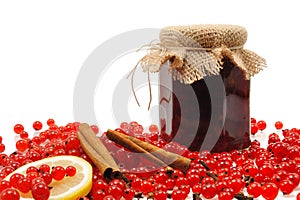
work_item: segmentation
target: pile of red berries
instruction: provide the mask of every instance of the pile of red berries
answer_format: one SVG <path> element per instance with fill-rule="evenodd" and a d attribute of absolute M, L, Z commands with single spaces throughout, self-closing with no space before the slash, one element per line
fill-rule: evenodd
<path fill-rule="evenodd" d="M 256 198 L 261 196 L 266 199 L 275 199 L 281 193 L 288 197 L 299 185 L 300 177 L 300 129 L 283 129 L 283 124 L 279 121 L 274 124 L 277 131 L 268 135 L 268 147 L 263 149 L 259 141 L 254 140 L 249 148 L 242 150 L 234 150 L 230 152 L 212 153 L 210 151 L 192 152 L 185 147 L 175 142 L 168 142 L 168 135 L 161 135 L 156 125 L 151 125 L 147 131 L 137 122 L 123 122 L 116 130 L 133 136 L 169 151 L 177 153 L 191 159 L 190 169 L 185 173 L 168 167 L 158 168 L 145 158 L 140 155 L 132 153 L 107 139 L 105 133 L 98 137 L 106 146 L 118 163 L 120 168 L 129 181 L 128 183 L 118 179 L 109 181 L 104 179 L 102 175 L 96 167 L 93 168 L 93 185 L 89 195 L 78 199 L 104 199 L 108 200 L 129 199 L 144 197 L 161 200 L 169 198 L 176 200 L 182 200 L 188 198 L 192 198 L 191 195 L 205 199 L 217 198 L 221 200 L 230 200 L 234 198 L 242 199 L 248 196 Z M 14 194 L 18 200 L 15 188 L 23 192 L 36 190 L 38 194 L 45 190 L 47 185 L 53 179 L 58 180 L 66 175 L 71 176 L 76 173 L 76 169 L 62 169 L 58 166 L 51 170 L 45 165 L 37 169 L 29 168 L 26 176 L 18 174 L 13 175 L 9 182 L 2 179 L 22 165 L 48 157 L 59 155 L 75 155 L 91 162 L 89 158 L 84 152 L 76 135 L 78 128 L 79 122 L 69 123 L 64 126 L 58 126 L 53 119 L 48 119 L 47 124 L 47 129 L 42 131 L 43 124 L 39 122 L 33 122 L 33 129 L 39 132 L 31 138 L 26 133 L 22 124 L 17 124 L 14 128 L 14 132 L 19 135 L 19 139 L 16 143 L 16 151 L 8 155 L 4 153 L 5 145 L 0 142 L 0 194 L 0 199 L 5 200 L 8 194 Z M 263 120 L 257 121 L 252 117 L 251 124 L 251 133 L 254 134 L 266 128 L 267 124 Z M 100 131 L 96 125 L 91 125 L 96 135 Z M 43 199 L 40 197 L 33 195 L 37 199 Z M 296 198 L 300 200 L 300 194 Z"/>
<path fill-rule="evenodd" d="M 58 181 L 62 180 L 62 179 L 67 176 L 71 177 L 76 175 L 76 168 L 73 166 L 69 166 L 65 168 L 61 166 L 56 166 L 51 169 L 49 165 L 43 164 L 38 168 L 32 166 L 28 167 L 26 171 L 26 175 L 21 174 L 19 173 L 15 173 L 11 176 L 9 180 L 1 180 L 0 185 L 0 191 L 2 191 L 0 195 L 0 199 L 8 199 L 12 200 L 21 198 L 17 190 L 23 193 L 27 193 L 31 191 L 32 196 L 36 199 L 48 199 L 50 195 L 50 191 L 49 186 L 52 181 L 52 179 Z M 1 173 L 9 174 L 15 170 L 11 166 L 7 166 L 2 168 Z"/>

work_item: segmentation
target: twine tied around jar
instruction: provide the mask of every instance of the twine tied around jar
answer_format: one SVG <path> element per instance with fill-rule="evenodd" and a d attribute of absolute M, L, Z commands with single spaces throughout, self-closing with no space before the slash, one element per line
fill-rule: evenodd
<path fill-rule="evenodd" d="M 140 48 L 147 48 L 147 54 L 141 58 L 128 76 L 131 76 L 131 83 L 134 96 L 139 106 L 138 100 L 134 91 L 133 82 L 135 70 L 140 66 L 144 72 L 147 72 L 150 97 L 148 108 L 149 110 L 152 99 L 152 95 L 149 74 L 151 72 L 158 72 L 163 65 L 168 62 L 169 66 L 168 70 L 172 75 L 174 80 L 177 80 L 185 84 L 190 84 L 207 76 L 215 75 L 219 75 L 221 68 L 222 70 L 223 59 L 228 58 L 235 66 L 240 68 L 244 73 L 245 79 L 247 80 L 267 66 L 265 59 L 261 57 L 252 51 L 244 49 L 243 47 L 247 39 L 247 32 L 244 27 L 233 25 L 228 25 L 202 24 L 204 25 L 180 26 L 171 26 L 162 29 L 160 33 L 160 42 L 153 42 Z"/>

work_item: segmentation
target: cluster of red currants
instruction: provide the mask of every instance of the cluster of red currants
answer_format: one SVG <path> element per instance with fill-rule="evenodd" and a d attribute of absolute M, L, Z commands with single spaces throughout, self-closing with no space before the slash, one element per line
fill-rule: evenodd
<path fill-rule="evenodd" d="M 26 169 L 26 175 L 21 174 L 19 173 L 15 173 L 10 176 L 9 180 L 0 180 L 0 200 L 16 200 L 20 198 L 19 191 L 23 193 L 27 193 L 31 191 L 33 198 L 37 200 L 47 200 L 50 195 L 50 191 L 49 186 L 53 179 L 54 180 L 59 181 L 63 179 L 67 176 L 71 177 L 76 174 L 76 168 L 73 166 L 69 166 L 65 168 L 61 166 L 55 166 L 51 168 L 48 164 L 43 164 L 38 168 L 31 166 Z M 0 171 L 3 173 L 9 174 L 13 171 L 13 167 L 6 166 Z"/>
<path fill-rule="evenodd" d="M 158 168 L 145 158 L 131 153 L 106 138 L 104 132 L 99 138 L 110 151 L 129 181 L 127 184 L 122 180 L 115 180 L 109 181 L 105 180 L 97 168 L 93 167 L 93 185 L 90 194 L 86 197 L 82 197 L 78 199 L 96 199 L 117 200 L 121 198 L 128 199 L 135 197 L 145 197 L 162 200 L 169 198 L 180 200 L 186 199 L 191 193 L 202 198 L 209 199 L 216 197 L 221 200 L 231 200 L 242 192 L 255 198 L 261 196 L 266 199 L 275 199 L 281 191 L 286 196 L 292 193 L 299 184 L 300 166 L 300 130 L 295 128 L 291 129 L 283 129 L 282 122 L 275 122 L 275 128 L 279 131 L 268 135 L 268 148 L 262 148 L 259 141 L 253 141 L 248 149 L 240 150 L 234 150 L 230 152 L 212 153 L 208 151 L 192 152 L 185 147 L 175 142 L 168 142 L 167 136 L 160 134 L 157 125 L 152 125 L 146 130 L 136 122 L 123 122 L 116 130 L 133 136 L 169 151 L 180 154 L 191 159 L 190 169 L 185 174 L 178 170 L 171 170 L 167 167 L 163 168 Z M 76 134 L 79 122 L 69 123 L 64 126 L 57 126 L 53 119 L 47 121 L 48 128 L 41 132 L 42 124 L 35 122 L 33 128 L 39 133 L 30 139 L 23 133 L 24 127 L 18 123 L 13 130 L 21 137 L 16 143 L 17 151 L 8 155 L 0 153 L 0 176 L 2 191 L 6 190 L 5 195 L 13 193 L 14 184 L 20 190 L 17 183 L 24 178 L 33 179 L 42 179 L 47 182 L 47 177 L 35 177 L 35 173 L 29 173 L 24 177 L 15 177 L 19 181 L 9 181 L 10 187 L 2 189 L 7 183 L 2 179 L 17 168 L 27 163 L 47 157 L 58 155 L 73 155 L 81 157 L 91 162 L 82 149 Z M 263 120 L 257 121 L 252 117 L 251 134 L 265 129 L 267 125 Z M 42 169 L 32 169 L 33 172 L 37 170 L 40 174 L 50 174 L 53 179 L 59 179 L 51 173 L 41 173 Z M 99 127 L 91 126 L 95 133 L 99 133 Z M 58 176 L 69 172 L 65 169 L 60 171 Z M 31 182 L 31 191 L 34 188 Z M 300 200 L 300 194 L 296 198 Z"/>

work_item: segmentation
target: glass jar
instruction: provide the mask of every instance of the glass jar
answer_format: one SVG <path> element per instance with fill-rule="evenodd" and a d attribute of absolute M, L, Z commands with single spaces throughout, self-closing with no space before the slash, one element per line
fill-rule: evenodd
<path fill-rule="evenodd" d="M 230 151 L 234 149 L 243 149 L 250 145 L 249 133 L 250 127 L 250 109 L 249 104 L 250 84 L 250 80 L 246 80 L 244 73 L 241 69 L 237 67 L 228 59 L 224 59 L 223 65 L 219 75 L 209 76 L 203 79 L 196 81 L 191 84 L 183 84 L 173 78 L 166 68 L 162 68 L 159 73 L 160 83 L 160 119 L 161 131 L 170 135 L 172 140 L 186 146 L 192 151 L 207 150 L 214 152 Z"/>
<path fill-rule="evenodd" d="M 265 60 L 252 51 L 244 49 L 244 45 L 247 39 L 247 32 L 244 27 L 233 25 L 212 25 L 172 26 L 163 28 L 160 33 L 160 42 L 156 44 L 150 44 L 148 54 L 143 57 L 139 63 L 145 72 L 159 72 L 159 99 L 160 109 L 159 113 L 161 132 L 162 135 L 168 135 L 170 140 L 175 141 L 187 147 L 193 151 L 208 150 L 215 152 L 230 151 L 234 149 L 242 149 L 250 146 L 250 108 L 249 104 L 250 90 L 250 77 L 256 74 L 266 66 Z"/>

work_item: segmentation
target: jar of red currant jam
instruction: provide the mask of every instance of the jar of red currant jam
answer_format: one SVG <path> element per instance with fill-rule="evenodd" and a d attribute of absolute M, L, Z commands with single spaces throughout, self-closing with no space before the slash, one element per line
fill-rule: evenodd
<path fill-rule="evenodd" d="M 160 92 L 159 97 L 160 109 L 159 113 L 161 130 L 161 134 L 168 134 L 171 140 L 186 146 L 193 151 L 209 150 L 215 152 L 230 151 L 234 149 L 242 149 L 248 147 L 250 143 L 249 135 L 250 131 L 250 109 L 249 105 L 250 91 L 250 77 L 256 74 L 266 66 L 265 60 L 252 51 L 247 50 L 243 47 L 247 39 L 247 33 L 246 29 L 240 26 L 232 25 L 195 25 L 193 26 L 177 26 L 167 27 L 161 30 L 159 43 L 150 45 L 150 50 L 148 54 L 140 60 L 140 64 L 144 70 L 154 72 L 159 70 Z"/>

